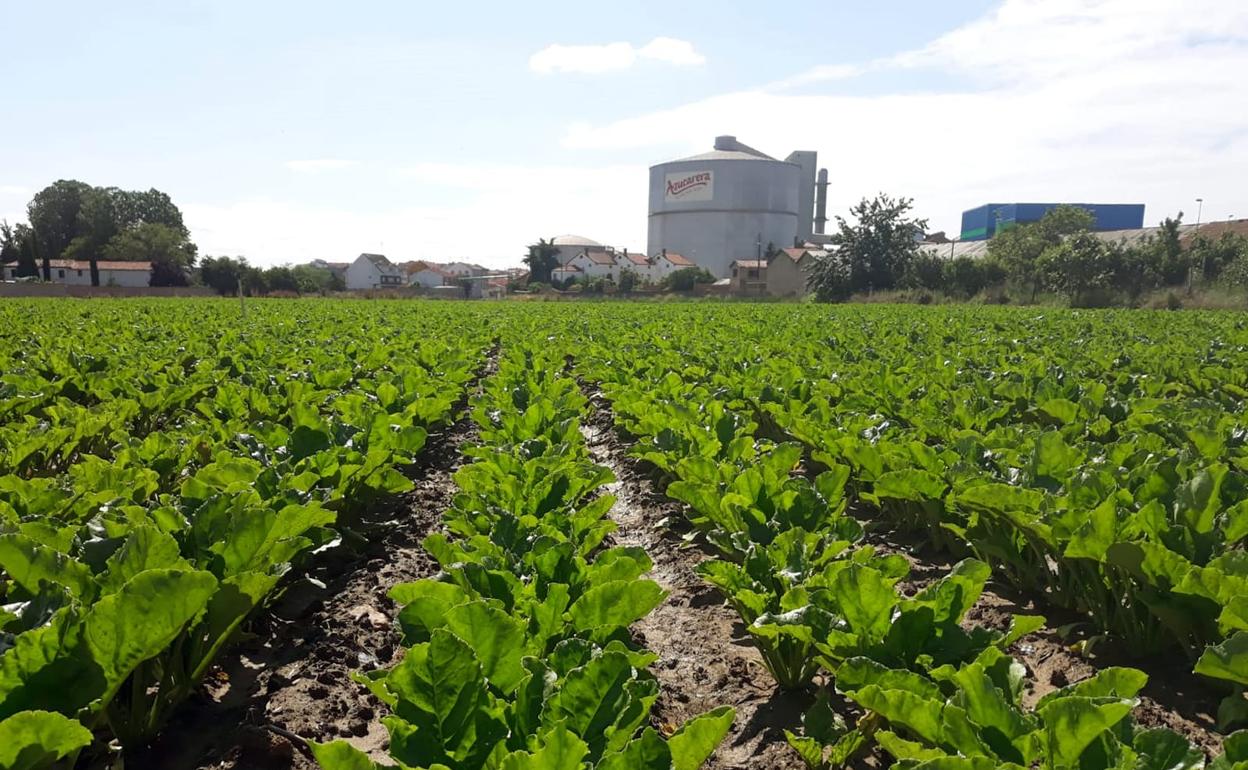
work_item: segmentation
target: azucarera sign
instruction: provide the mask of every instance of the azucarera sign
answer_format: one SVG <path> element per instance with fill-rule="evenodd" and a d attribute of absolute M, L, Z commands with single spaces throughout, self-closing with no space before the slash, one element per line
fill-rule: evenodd
<path fill-rule="evenodd" d="M 665 178 L 665 201 L 710 201 L 713 197 L 713 171 L 696 171 L 673 174 L 667 174 Z"/>

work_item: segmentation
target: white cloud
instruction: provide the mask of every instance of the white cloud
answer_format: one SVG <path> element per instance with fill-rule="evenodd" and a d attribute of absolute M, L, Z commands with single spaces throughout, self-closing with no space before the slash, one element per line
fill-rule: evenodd
<path fill-rule="evenodd" d="M 330 158 L 317 159 L 291 160 L 284 164 L 288 170 L 303 173 L 315 173 L 324 171 L 339 170 L 355 166 L 356 162 L 351 160 Z"/>
<path fill-rule="evenodd" d="M 558 72 L 589 74 L 597 74 L 628 69 L 639 60 L 653 60 L 677 66 L 698 66 L 705 63 L 705 57 L 698 53 L 691 42 L 667 37 L 657 37 L 639 48 L 627 42 L 616 42 L 599 45 L 569 45 L 553 44 L 532 55 L 529 62 L 531 70 L 543 74 Z"/>
<path fill-rule="evenodd" d="M 1148 203 L 1146 218 L 1153 221 L 1184 208 L 1191 216 L 1194 197 L 1204 196 L 1206 220 L 1214 200 L 1227 213 L 1248 211 L 1248 110 L 1248 4 L 1206 0 L 1006 0 L 995 11 L 916 50 L 866 64 L 830 64 L 763 88 L 728 93 L 648 115 L 601 124 L 570 124 L 562 142 L 570 149 L 675 148 L 692 151 L 707 149 L 713 136 L 728 133 L 781 157 L 792 149 L 817 149 L 831 176 L 830 211 L 843 211 L 859 198 L 882 190 L 914 197 L 921 214 L 930 216 L 937 227 L 957 230 L 960 211 L 988 200 L 1125 201 Z M 959 87 L 862 96 L 837 94 L 835 82 L 869 70 L 903 80 L 907 72 L 953 75 Z M 819 84 L 821 93 L 792 93 L 792 86 Z"/>

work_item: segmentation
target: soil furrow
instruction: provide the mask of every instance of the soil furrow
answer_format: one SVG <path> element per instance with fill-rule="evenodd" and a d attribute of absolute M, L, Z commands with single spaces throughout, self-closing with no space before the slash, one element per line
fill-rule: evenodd
<path fill-rule="evenodd" d="M 608 401 L 588 388 L 592 412 L 583 429 L 593 460 L 612 469 L 618 480 L 606 489 L 618 499 L 610 514 L 619 527 L 612 537 L 614 544 L 642 546 L 655 562 L 650 576 L 670 593 L 663 603 L 633 627 L 638 642 L 660 657 L 652 668 L 662 688 L 653 713 L 660 729 L 672 730 L 688 719 L 722 705 L 731 705 L 738 711 L 731 731 L 706 765 L 707 770 L 772 770 L 803 767 L 784 739 L 783 729 L 799 730 L 801 715 L 810 702 L 806 694 L 778 692 L 734 610 L 725 605 L 719 593 L 695 573 L 696 566 L 712 556 L 687 543 L 663 522 L 682 522 L 681 504 L 666 497 L 638 461 L 626 455 L 626 445 L 616 433 Z"/>
<path fill-rule="evenodd" d="M 424 537 L 437 528 L 454 495 L 453 473 L 466 461 L 461 448 L 475 440 L 477 429 L 466 411 L 467 397 L 455 408 L 459 418 L 443 431 L 430 436 L 419 464 L 406 470 L 416 488 L 369 516 L 367 542 L 315 556 L 302 577 L 289 585 L 276 604 L 250 622 L 248 637 L 225 655 L 203 685 L 151 747 L 135 758 L 133 766 L 194 770 L 301 770 L 317 768 L 302 741 L 345 739 L 380 761 L 387 761 L 388 735 L 380 720 L 386 708 L 350 674 L 396 664 L 402 657 L 401 633 L 394 620 L 398 609 L 386 595 L 394 585 L 435 574 L 439 566 L 420 545 Z M 469 393 L 497 366 L 497 347 L 493 348 Z"/>

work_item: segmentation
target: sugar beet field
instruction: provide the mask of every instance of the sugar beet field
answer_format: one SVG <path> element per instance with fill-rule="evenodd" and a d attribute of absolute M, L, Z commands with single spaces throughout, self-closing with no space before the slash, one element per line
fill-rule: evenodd
<path fill-rule="evenodd" d="M 1140 768 L 1248 768 L 1248 645 L 1248 315 L 1227 313 L 815 305 L 281 301 L 171 300 L 7 301 L 0 305 L 0 763 L 13 768 L 445 768 L 451 770 L 692 770 L 704 768 Z"/>

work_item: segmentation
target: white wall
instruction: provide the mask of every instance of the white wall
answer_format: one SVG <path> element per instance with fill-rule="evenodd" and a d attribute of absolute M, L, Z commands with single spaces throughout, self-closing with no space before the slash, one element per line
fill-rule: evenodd
<path fill-rule="evenodd" d="M 345 280 L 347 290 L 364 290 L 376 288 L 380 283 L 380 274 L 375 265 L 367 257 L 360 256 L 347 268 Z"/>

